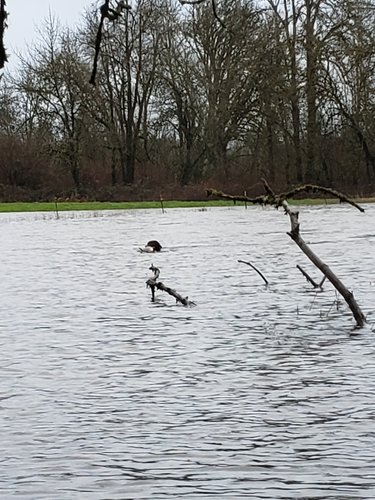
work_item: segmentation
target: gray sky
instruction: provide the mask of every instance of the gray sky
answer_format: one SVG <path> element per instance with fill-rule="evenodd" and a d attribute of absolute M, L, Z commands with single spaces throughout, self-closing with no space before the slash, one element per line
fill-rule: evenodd
<path fill-rule="evenodd" d="M 21 52 L 25 49 L 27 45 L 32 43 L 38 39 L 38 30 L 43 24 L 50 12 L 60 20 L 63 25 L 68 25 L 72 27 L 80 23 L 80 18 L 85 9 L 91 6 L 95 7 L 99 4 L 98 0 L 7 0 L 6 4 L 6 8 L 9 14 L 8 21 L 8 28 L 5 33 L 5 44 L 9 58 L 8 69 L 12 70 L 17 64 L 16 52 Z"/>

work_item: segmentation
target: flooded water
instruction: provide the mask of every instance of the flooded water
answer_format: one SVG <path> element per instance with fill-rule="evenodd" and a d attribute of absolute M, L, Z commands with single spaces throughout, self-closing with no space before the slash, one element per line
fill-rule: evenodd
<path fill-rule="evenodd" d="M 375 499 L 375 261 L 375 205 L 367 205 L 364 215 L 349 206 L 301 207 L 301 231 L 308 243 L 354 293 L 368 320 L 366 327 L 357 331 L 351 313 L 328 282 L 318 293 L 307 283 L 295 265 L 300 265 L 318 282 L 320 275 L 287 235 L 289 220 L 281 212 L 255 207 L 168 210 L 63 213 L 57 221 L 52 214 L 1 214 L 0 305 L 0 499 L 198 499 Z M 145 285 L 151 263 L 160 268 L 162 282 L 198 304 L 188 309 L 175 303 L 172 297 L 160 291 L 154 304 Z M 164 247 L 160 254 L 148 255 L 136 251 L 150 239 L 158 239 Z M 253 263 L 271 283 L 267 288 L 258 274 L 238 259 Z"/>

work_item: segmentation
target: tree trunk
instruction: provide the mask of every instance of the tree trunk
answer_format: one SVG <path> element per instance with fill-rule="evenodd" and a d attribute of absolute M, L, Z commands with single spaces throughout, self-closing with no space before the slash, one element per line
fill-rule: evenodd
<path fill-rule="evenodd" d="M 135 155 L 133 145 L 129 145 L 129 149 L 126 150 L 125 157 L 124 174 L 123 181 L 124 179 L 124 184 L 133 184 L 135 179 Z"/>
<path fill-rule="evenodd" d="M 274 141 L 273 124 L 270 118 L 267 116 L 266 123 L 267 147 L 267 163 L 266 167 L 267 173 L 267 178 L 269 178 L 272 183 L 275 181 L 275 160 Z"/>
<path fill-rule="evenodd" d="M 294 157 L 295 173 L 297 183 L 301 183 L 303 181 L 302 160 L 301 150 L 300 127 L 301 127 L 300 120 L 300 113 L 298 103 L 297 101 L 298 99 L 296 95 L 292 100 L 292 112 L 293 134 Z"/>
<path fill-rule="evenodd" d="M 319 5 L 313 6 L 314 1 L 306 0 L 306 31 L 305 35 L 306 39 L 306 91 L 307 113 L 307 141 L 306 150 L 307 158 L 306 163 L 305 182 L 310 183 L 314 181 L 316 174 L 315 170 L 317 131 L 317 107 L 316 102 L 317 98 L 316 94 L 317 66 L 316 43 L 314 30 L 315 20 L 315 14 L 314 10 L 318 9 Z"/>
<path fill-rule="evenodd" d="M 69 146 L 70 150 L 68 153 L 68 159 L 70 166 L 70 170 L 76 191 L 79 192 L 82 186 L 81 179 L 81 169 L 79 156 L 79 152 L 78 139 L 74 138 L 71 138 Z"/>

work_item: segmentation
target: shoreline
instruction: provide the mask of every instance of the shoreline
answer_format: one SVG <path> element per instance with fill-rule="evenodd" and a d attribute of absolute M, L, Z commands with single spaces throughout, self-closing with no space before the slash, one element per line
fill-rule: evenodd
<path fill-rule="evenodd" d="M 77 211 L 118 210 L 149 209 L 193 208 L 225 207 L 226 206 L 244 206 L 245 202 L 236 202 L 235 205 L 232 201 L 222 200 L 192 201 L 162 200 L 163 202 L 159 201 L 121 202 L 97 202 L 77 201 L 71 202 L 67 201 L 59 202 L 6 202 L 0 203 L 0 213 L 35 212 Z M 340 203 L 338 199 L 309 198 L 298 200 L 287 200 L 290 205 L 313 205 L 336 204 Z M 358 204 L 365 203 L 375 203 L 375 198 L 353 198 Z M 251 206 L 250 202 L 247 206 Z"/>

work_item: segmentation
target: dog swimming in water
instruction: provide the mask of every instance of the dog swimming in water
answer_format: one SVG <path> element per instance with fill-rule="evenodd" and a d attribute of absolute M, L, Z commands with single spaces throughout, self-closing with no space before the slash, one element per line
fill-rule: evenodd
<path fill-rule="evenodd" d="M 142 252 L 149 253 L 160 252 L 162 248 L 162 245 L 156 240 L 150 240 L 146 245 L 145 247 L 141 248 L 139 248 L 139 251 Z"/>

